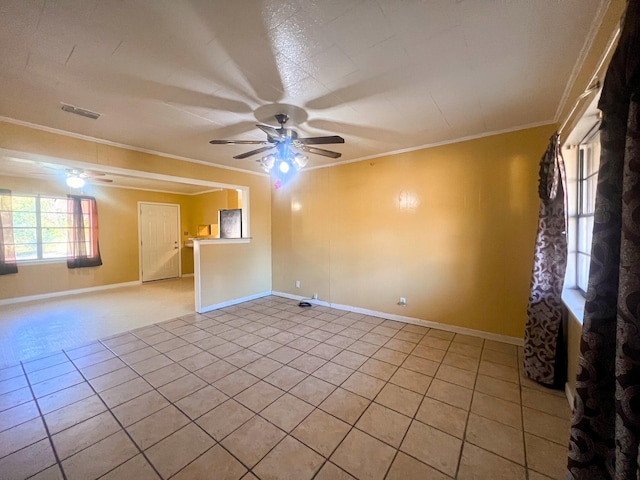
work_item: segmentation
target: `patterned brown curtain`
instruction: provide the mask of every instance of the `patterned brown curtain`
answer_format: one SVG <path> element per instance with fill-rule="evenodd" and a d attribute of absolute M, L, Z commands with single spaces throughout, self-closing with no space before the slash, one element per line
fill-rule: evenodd
<path fill-rule="evenodd" d="M 549 146 L 540 163 L 539 196 L 541 200 L 530 296 L 527 311 L 524 350 L 524 365 L 526 373 L 531 379 L 548 386 L 556 386 L 563 385 L 566 377 L 566 362 L 562 331 L 563 316 L 562 291 L 567 261 L 566 219 L 565 196 L 565 168 L 557 133 L 551 138 Z"/>
<path fill-rule="evenodd" d="M 68 268 L 72 268 L 93 267 L 102 265 L 98 241 L 98 225 L 97 204 L 95 198 L 86 196 L 68 195 L 68 213 L 69 235 L 67 264 Z"/>
<path fill-rule="evenodd" d="M 631 0 L 628 5 L 620 40 L 607 72 L 599 106 L 603 113 L 601 132 L 601 155 L 597 191 L 591 262 L 577 379 L 575 406 L 569 443 L 568 478 L 575 480 L 596 480 L 605 479 L 626 480 L 640 478 L 638 466 L 640 431 L 640 131 L 640 0 Z"/>
<path fill-rule="evenodd" d="M 15 250 L 13 235 L 13 214 L 11 192 L 5 189 L 0 189 L 0 275 L 13 274 L 18 272 L 16 261 Z"/>

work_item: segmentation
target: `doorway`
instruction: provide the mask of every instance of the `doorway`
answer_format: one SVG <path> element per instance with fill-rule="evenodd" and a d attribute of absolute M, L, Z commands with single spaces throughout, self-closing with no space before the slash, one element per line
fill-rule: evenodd
<path fill-rule="evenodd" d="M 181 272 L 180 237 L 180 206 L 172 204 L 150 203 L 139 202 L 140 261 L 141 281 L 146 282 L 179 277 Z"/>

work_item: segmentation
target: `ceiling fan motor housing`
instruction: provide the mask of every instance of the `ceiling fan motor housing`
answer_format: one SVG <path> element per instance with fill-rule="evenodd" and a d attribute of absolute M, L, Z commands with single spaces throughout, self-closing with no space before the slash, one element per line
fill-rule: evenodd
<path fill-rule="evenodd" d="M 299 137 L 298 136 L 297 132 L 291 129 L 281 128 L 280 129 L 276 129 L 279 133 L 285 137 L 285 141 L 287 140 L 291 140 L 291 141 L 295 140 Z"/>
<path fill-rule="evenodd" d="M 280 124 L 282 128 L 284 128 L 284 124 L 288 121 L 289 117 L 287 114 L 280 113 L 275 115 L 276 121 Z"/>

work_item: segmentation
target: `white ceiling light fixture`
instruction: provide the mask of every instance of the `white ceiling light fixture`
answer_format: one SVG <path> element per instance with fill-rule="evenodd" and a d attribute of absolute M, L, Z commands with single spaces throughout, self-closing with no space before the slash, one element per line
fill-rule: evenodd
<path fill-rule="evenodd" d="M 285 174 L 289 172 L 290 168 L 290 166 L 288 162 L 283 159 L 282 159 L 279 164 L 279 169 L 281 173 Z"/>
<path fill-rule="evenodd" d="M 257 161 L 266 173 L 270 173 L 276 164 L 278 165 L 278 169 L 283 173 L 287 173 L 291 167 L 294 167 L 296 171 L 299 171 L 307 165 L 308 161 L 308 157 L 299 153 L 292 154 L 289 151 L 289 155 L 282 157 L 271 154 L 257 160 Z"/>
<path fill-rule="evenodd" d="M 277 190 L 284 185 L 299 171 L 307 165 L 309 157 L 292 149 L 296 145 L 292 145 L 288 142 L 283 142 L 274 146 L 276 152 L 260 158 L 256 160 L 264 171 L 270 174 L 274 179 L 274 184 Z"/>
<path fill-rule="evenodd" d="M 107 174 L 100 172 L 83 170 L 81 169 L 72 168 L 66 170 L 66 184 L 71 188 L 76 188 L 74 189 L 82 188 L 86 183 L 87 179 L 94 181 L 106 183 L 112 183 L 113 179 L 105 178 Z"/>
<path fill-rule="evenodd" d="M 267 156 L 260 158 L 258 161 L 262 168 L 266 173 L 270 173 L 275 163 L 276 159 L 274 155 L 267 155 Z"/>
<path fill-rule="evenodd" d="M 85 185 L 85 181 L 84 178 L 83 178 L 78 175 L 72 174 L 67 176 L 66 180 L 66 184 L 71 188 L 77 189 L 81 188 Z"/>
<path fill-rule="evenodd" d="M 298 171 L 305 167 L 308 162 L 308 157 L 299 153 L 296 153 L 291 159 L 291 161 L 294 166 Z"/>

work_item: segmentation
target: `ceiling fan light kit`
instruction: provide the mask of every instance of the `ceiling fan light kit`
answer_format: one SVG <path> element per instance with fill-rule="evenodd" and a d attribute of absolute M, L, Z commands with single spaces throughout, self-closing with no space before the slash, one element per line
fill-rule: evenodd
<path fill-rule="evenodd" d="M 267 174 L 271 172 L 275 165 L 278 165 L 278 169 L 283 173 L 287 173 L 292 166 L 297 171 L 301 170 L 308 162 L 308 157 L 300 153 L 295 153 L 290 151 L 288 152 L 278 153 L 277 155 L 271 154 L 256 160 Z"/>
<path fill-rule="evenodd" d="M 106 174 L 99 172 L 91 171 L 87 171 L 79 169 L 67 169 L 65 183 L 71 188 L 78 189 L 84 187 L 87 179 L 94 181 L 97 181 L 105 183 L 111 183 L 114 181 L 112 179 L 104 178 Z"/>
<path fill-rule="evenodd" d="M 280 188 L 298 171 L 307 165 L 309 157 L 297 150 L 307 153 L 314 154 L 336 159 L 340 157 L 341 153 L 314 147 L 309 145 L 330 144 L 344 143 L 344 139 L 339 136 L 328 136 L 304 138 L 299 138 L 296 131 L 284 127 L 289 117 L 285 114 L 276 114 L 275 119 L 280 124 L 280 128 L 276 128 L 266 125 L 255 125 L 267 135 L 267 141 L 239 140 L 211 140 L 210 143 L 215 145 L 244 144 L 255 144 L 264 146 L 248 152 L 234 156 L 233 159 L 244 159 L 254 155 L 274 150 L 276 151 L 256 160 L 265 172 L 271 174 L 275 181 L 275 187 Z"/>
<path fill-rule="evenodd" d="M 81 188 L 85 185 L 85 181 L 82 177 L 75 175 L 69 175 L 66 179 L 66 184 L 71 188 L 77 189 Z"/>
<path fill-rule="evenodd" d="M 308 157 L 299 153 L 296 153 L 292 158 L 292 163 L 293 163 L 297 170 L 299 170 L 305 167 L 308 162 Z"/>
<path fill-rule="evenodd" d="M 270 173 L 272 169 L 275 164 L 276 157 L 272 154 L 271 154 L 257 160 L 262 168 L 266 173 Z"/>

